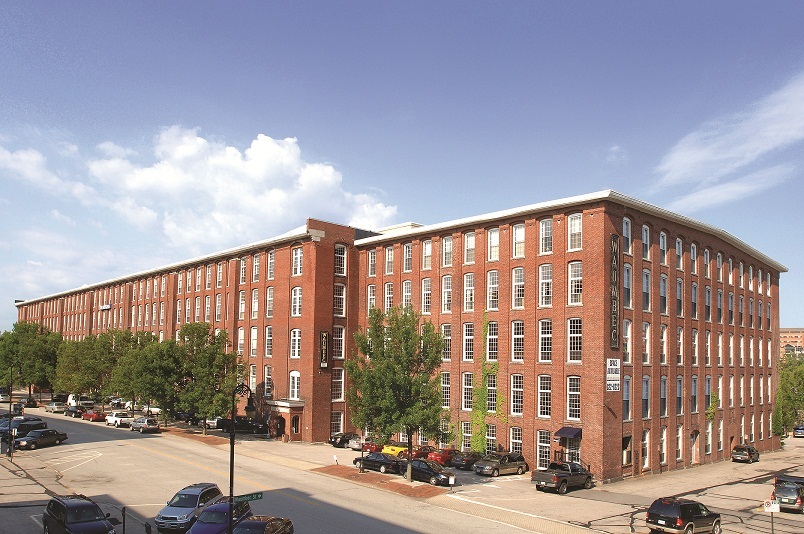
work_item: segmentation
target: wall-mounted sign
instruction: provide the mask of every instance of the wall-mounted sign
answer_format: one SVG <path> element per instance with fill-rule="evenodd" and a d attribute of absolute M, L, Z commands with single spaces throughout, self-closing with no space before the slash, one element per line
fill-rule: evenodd
<path fill-rule="evenodd" d="M 620 236 L 616 234 L 611 234 L 610 245 L 610 255 L 611 259 L 610 264 L 610 349 L 619 349 L 620 345 L 620 324 L 619 320 L 620 308 L 619 304 L 620 298 L 620 284 L 619 280 L 620 268 Z"/>
<path fill-rule="evenodd" d="M 321 368 L 325 368 L 328 366 L 329 354 L 329 332 L 325 331 L 321 331 L 319 338 L 319 365 Z"/>
<path fill-rule="evenodd" d="M 112 308 L 111 304 L 103 304 L 99 306 L 99 310 L 103 311 L 104 310 L 108 310 Z"/>
<path fill-rule="evenodd" d="M 621 366 L 621 362 L 619 358 L 606 358 L 606 392 L 616 392 L 620 391 Z"/>

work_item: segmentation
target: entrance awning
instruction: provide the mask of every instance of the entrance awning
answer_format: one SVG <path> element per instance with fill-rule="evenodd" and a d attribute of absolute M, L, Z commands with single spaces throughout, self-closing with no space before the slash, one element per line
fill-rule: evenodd
<path fill-rule="evenodd" d="M 582 429 L 573 427 L 562 427 L 553 435 L 559 437 L 574 438 L 581 438 L 582 434 Z"/>

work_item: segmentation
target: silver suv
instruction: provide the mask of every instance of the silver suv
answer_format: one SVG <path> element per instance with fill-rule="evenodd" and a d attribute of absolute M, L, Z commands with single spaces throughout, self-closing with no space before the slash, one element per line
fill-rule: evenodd
<path fill-rule="evenodd" d="M 186 487 L 177 492 L 162 510 L 156 515 L 155 522 L 158 532 L 186 532 L 192 526 L 200 512 L 207 506 L 214 503 L 223 493 L 215 483 L 198 483 Z"/>

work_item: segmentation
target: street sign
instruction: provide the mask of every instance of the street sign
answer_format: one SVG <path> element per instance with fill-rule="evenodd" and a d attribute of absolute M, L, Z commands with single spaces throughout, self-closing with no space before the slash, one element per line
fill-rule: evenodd
<path fill-rule="evenodd" d="M 242 495 L 234 496 L 234 502 L 240 502 L 260 500 L 263 498 L 263 492 L 256 492 L 254 493 L 246 494 Z"/>
<path fill-rule="evenodd" d="M 764 504 L 764 512 L 779 513 L 780 511 L 779 501 L 776 499 L 771 500 L 765 500 L 763 504 Z"/>

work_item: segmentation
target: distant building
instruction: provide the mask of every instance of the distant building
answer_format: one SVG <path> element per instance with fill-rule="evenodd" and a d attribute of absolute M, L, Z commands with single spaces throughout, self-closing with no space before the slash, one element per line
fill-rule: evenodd
<path fill-rule="evenodd" d="M 780 336 L 780 343 L 782 353 L 788 352 L 795 353 L 804 353 L 804 328 L 779 328 Z"/>
<path fill-rule="evenodd" d="M 469 448 L 473 432 L 484 431 L 488 450 L 521 450 L 533 468 L 544 468 L 553 458 L 572 458 L 588 463 L 599 479 L 613 479 L 728 459 L 732 445 L 748 441 L 764 452 L 780 446 L 770 429 L 779 355 L 779 276 L 787 268 L 724 231 L 610 190 L 431 225 L 406 224 L 370 232 L 309 219 L 306 226 L 284 236 L 78 289 L 17 303 L 19 319 L 39 322 L 73 340 L 112 328 L 151 331 L 172 338 L 185 321 L 206 321 L 228 332 L 249 370 L 250 386 L 261 394 L 260 412 L 292 439 L 323 442 L 331 432 L 352 429 L 343 393 L 349 382 L 341 363 L 354 349 L 352 336 L 358 326 L 366 326 L 370 307 L 411 306 L 439 328 L 447 342 L 440 371 L 444 413 L 456 431 L 456 447 Z M 472 425 L 473 391 L 484 387 L 489 409 L 481 429 Z M 424 437 L 399 435 L 420 442 Z"/>

